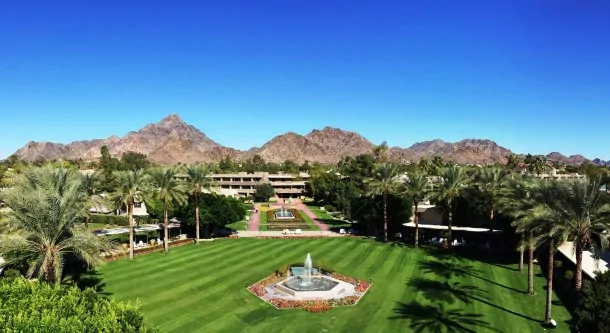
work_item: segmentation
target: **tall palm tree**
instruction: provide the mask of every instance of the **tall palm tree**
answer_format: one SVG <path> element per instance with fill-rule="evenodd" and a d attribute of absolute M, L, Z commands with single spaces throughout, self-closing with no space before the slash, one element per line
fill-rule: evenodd
<path fill-rule="evenodd" d="M 117 187 L 111 197 L 111 201 L 115 204 L 117 208 L 126 207 L 129 221 L 129 258 L 133 260 L 134 246 L 134 229 L 133 213 L 135 202 L 143 202 L 150 196 L 149 181 L 149 177 L 143 169 L 132 171 L 133 170 L 113 172 L 114 177 L 116 180 Z"/>
<path fill-rule="evenodd" d="M 97 171 L 96 172 L 83 174 L 81 177 L 81 186 L 82 190 L 86 193 L 88 198 L 87 208 L 87 215 L 85 219 L 85 227 L 88 227 L 88 223 L 90 218 L 89 210 L 93 208 L 99 208 L 104 207 L 105 204 L 101 197 L 97 196 L 96 195 L 98 191 L 101 180 L 101 173 Z"/>
<path fill-rule="evenodd" d="M 505 187 L 509 179 L 509 173 L 507 170 L 497 167 L 490 167 L 488 168 L 483 168 L 478 171 L 476 179 L 476 185 L 480 192 L 484 194 L 489 201 L 489 219 L 491 224 L 489 229 L 493 228 L 494 215 L 498 198 Z"/>
<path fill-rule="evenodd" d="M 397 170 L 395 165 L 383 163 L 375 166 L 372 177 L 366 179 L 367 193 L 373 196 L 381 195 L 383 202 L 383 225 L 384 241 L 388 241 L 388 225 L 387 202 L 388 195 L 395 193 L 398 191 L 400 184 L 397 180 Z"/>
<path fill-rule="evenodd" d="M 410 173 L 404 183 L 404 194 L 405 194 L 412 199 L 414 214 L 413 212 L 415 227 L 415 246 L 418 247 L 419 233 L 419 227 L 418 206 L 419 202 L 424 201 L 426 197 L 430 191 L 429 184 L 426 174 L 420 172 Z"/>
<path fill-rule="evenodd" d="M 466 170 L 458 166 L 454 166 L 440 169 L 438 183 L 433 190 L 434 192 L 433 198 L 436 202 L 443 203 L 448 212 L 448 242 L 451 243 L 452 223 L 454 206 L 455 200 L 461 196 L 465 188 L 470 184 L 471 180 Z"/>
<path fill-rule="evenodd" d="M 386 141 L 384 141 L 379 145 L 373 148 L 373 154 L 377 162 L 384 163 L 387 161 L 387 156 L 389 152 L 389 148 Z"/>
<path fill-rule="evenodd" d="M 544 205 L 547 213 L 547 219 L 555 221 L 557 232 L 560 239 L 573 241 L 575 246 L 576 265 L 575 280 L 575 288 L 578 293 L 582 287 L 582 261 L 583 253 L 586 248 L 595 253 L 601 249 L 605 249 L 608 245 L 610 230 L 610 205 L 605 197 L 605 193 L 599 190 L 600 183 L 598 178 L 587 181 L 579 180 L 557 181 L 551 181 L 543 187 L 544 191 L 537 198 L 540 203 Z"/>
<path fill-rule="evenodd" d="M 524 250 L 528 248 L 528 293 L 534 295 L 534 290 L 533 280 L 534 274 L 534 253 L 536 244 L 535 239 L 535 231 L 532 227 L 531 221 L 535 219 L 536 215 L 534 210 L 538 204 L 535 199 L 535 192 L 542 182 L 538 179 L 527 175 L 513 174 L 507 185 L 498 199 L 498 207 L 501 212 L 509 216 L 513 219 L 513 225 L 521 236 L 518 246 L 520 254 L 519 271 L 523 271 L 523 264 Z"/>
<path fill-rule="evenodd" d="M 189 191 L 194 195 L 195 213 L 196 238 L 196 242 L 198 245 L 200 238 L 200 232 L 199 209 L 199 196 L 205 188 L 209 190 L 212 186 L 212 181 L 209 176 L 211 172 L 205 165 L 201 164 L 200 165 L 190 166 L 187 169 L 187 174 L 188 176 L 187 181 L 189 185 Z"/>
<path fill-rule="evenodd" d="M 56 284 L 61 283 L 62 271 L 66 254 L 73 254 L 91 266 L 101 262 L 100 251 L 108 249 L 109 245 L 105 238 L 96 236 L 79 223 L 87 214 L 88 197 L 82 190 L 81 177 L 75 170 L 62 167 L 56 168 L 48 165 L 40 168 L 29 168 L 10 180 L 11 189 L 1 193 L 2 199 L 11 209 L 7 217 L 8 232 L 0 236 L 0 253 L 9 263 L 22 263 L 28 266 L 27 274 L 29 278 L 36 278 Z"/>
<path fill-rule="evenodd" d="M 151 184 L 156 198 L 163 202 L 164 216 L 164 251 L 167 252 L 169 248 L 168 241 L 168 211 L 167 207 L 170 202 L 174 201 L 181 205 L 187 201 L 186 188 L 185 184 L 176 177 L 178 171 L 174 168 L 163 167 L 165 168 L 153 169 L 151 173 Z"/>

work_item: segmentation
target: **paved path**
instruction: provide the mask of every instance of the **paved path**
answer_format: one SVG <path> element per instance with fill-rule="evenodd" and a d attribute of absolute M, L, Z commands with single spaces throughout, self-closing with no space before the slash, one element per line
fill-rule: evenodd
<path fill-rule="evenodd" d="M 251 231 L 257 231 L 259 230 L 260 220 L 260 213 L 259 208 L 260 210 L 260 204 L 256 204 L 254 206 L 255 208 L 255 212 L 251 216 L 249 222 L 249 226 L 248 230 Z"/>
<path fill-rule="evenodd" d="M 298 199 L 292 199 L 292 204 L 299 210 L 303 211 L 313 222 L 313 223 L 323 231 L 327 231 L 329 230 L 329 226 L 319 220 L 317 216 L 310 210 L 308 206 L 302 203 L 300 199 L 296 198 Z"/>
<path fill-rule="evenodd" d="M 292 237 L 296 238 L 300 237 L 309 236 L 338 237 L 346 237 L 344 235 L 330 231 L 303 231 L 301 235 L 285 235 L 280 231 L 238 231 L 237 235 L 241 238 L 244 237 L 273 236 Z"/>

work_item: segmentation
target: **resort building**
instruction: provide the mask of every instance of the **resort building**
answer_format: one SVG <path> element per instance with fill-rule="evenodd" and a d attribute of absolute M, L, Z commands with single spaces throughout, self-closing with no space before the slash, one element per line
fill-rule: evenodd
<path fill-rule="evenodd" d="M 306 183 L 310 179 L 310 175 L 306 173 L 300 173 L 296 175 L 290 174 L 272 174 L 265 172 L 250 173 L 242 172 L 230 174 L 212 174 L 211 177 L 216 185 L 221 191 L 226 190 L 235 190 L 239 196 L 244 197 L 251 196 L 254 194 L 256 186 L 263 183 L 268 183 L 272 185 L 277 196 L 281 198 L 298 197 L 305 195 L 307 190 Z"/>
<path fill-rule="evenodd" d="M 586 179 L 586 176 L 578 173 L 573 173 L 565 174 L 557 173 L 557 170 L 554 168 L 552 168 L 549 173 L 545 173 L 538 175 L 538 177 L 544 180 L 556 180 L 577 179 Z"/>

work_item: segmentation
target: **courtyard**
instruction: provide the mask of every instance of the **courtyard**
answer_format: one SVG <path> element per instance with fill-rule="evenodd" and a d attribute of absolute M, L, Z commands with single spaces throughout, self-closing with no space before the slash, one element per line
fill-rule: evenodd
<path fill-rule="evenodd" d="M 88 284 L 97 286 L 100 292 L 117 300 L 140 303 L 147 322 L 160 328 L 162 332 L 294 332 L 297 327 L 299 332 L 532 332 L 544 331 L 538 322 L 543 319 L 545 300 L 545 281 L 538 267 L 535 278 L 536 296 L 526 296 L 527 273 L 516 272 L 516 266 L 485 260 L 470 259 L 445 252 L 434 252 L 364 239 L 339 237 L 318 239 L 245 239 L 221 240 L 173 249 L 168 254 L 156 253 L 137 257 L 134 262 L 122 260 L 107 263 L 89 278 Z M 327 312 L 314 314 L 299 310 L 278 310 L 251 293 L 245 288 L 287 264 L 301 261 L 309 251 L 318 264 L 362 280 L 371 281 L 373 285 L 356 305 L 333 308 Z M 556 301 L 552 312 L 559 325 L 555 332 L 568 332 L 569 312 Z"/>

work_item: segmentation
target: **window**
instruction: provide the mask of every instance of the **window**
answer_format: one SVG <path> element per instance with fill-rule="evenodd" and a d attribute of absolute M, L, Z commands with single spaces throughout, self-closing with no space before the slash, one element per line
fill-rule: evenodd
<path fill-rule="evenodd" d="M 134 204 L 134 208 L 141 208 L 142 204 L 143 203 L 137 202 L 135 203 Z"/>

